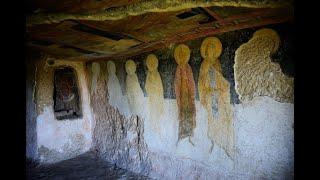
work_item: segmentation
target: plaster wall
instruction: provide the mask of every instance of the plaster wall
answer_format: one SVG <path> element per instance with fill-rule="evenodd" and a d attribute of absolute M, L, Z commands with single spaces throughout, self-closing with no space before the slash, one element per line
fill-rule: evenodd
<path fill-rule="evenodd" d="M 129 169 L 135 172 L 142 173 L 156 179 L 257 179 L 266 178 L 274 179 L 293 178 L 293 135 L 294 105 L 290 103 L 281 103 L 267 96 L 257 97 L 250 101 L 244 103 L 232 105 L 235 140 L 235 154 L 232 159 L 220 146 L 214 143 L 213 147 L 207 135 L 208 127 L 208 118 L 207 111 L 196 100 L 196 127 L 190 141 L 186 138 L 178 141 L 178 132 L 179 126 L 177 104 L 175 99 L 164 98 L 164 112 L 158 120 L 151 119 L 149 115 L 150 108 L 148 104 L 148 97 L 146 96 L 139 100 L 144 104 L 137 109 L 141 109 L 139 117 L 133 114 L 126 116 L 120 112 L 130 112 L 129 106 L 113 107 L 108 97 L 105 105 L 98 104 L 107 90 L 105 81 L 101 76 L 107 72 L 103 71 L 97 84 L 98 89 L 92 98 L 96 97 L 93 103 L 97 120 L 97 125 L 94 131 L 95 147 L 103 158 L 116 164 L 121 167 Z"/>
<path fill-rule="evenodd" d="M 84 65 L 82 62 L 71 62 L 60 60 L 55 60 L 53 65 L 49 65 L 48 60 L 51 59 L 46 57 L 37 64 L 38 71 L 36 79 L 37 114 L 36 123 L 37 121 L 37 145 L 40 162 L 47 163 L 52 163 L 66 159 L 68 159 L 85 152 L 91 148 L 92 144 L 92 136 L 93 120 L 90 107 L 90 101 L 88 87 Z M 77 78 L 80 97 L 80 101 L 83 114 L 81 118 L 75 119 L 57 120 L 54 115 L 53 104 L 53 84 L 54 68 L 68 66 L 74 68 Z"/>
<path fill-rule="evenodd" d="M 149 97 L 145 89 L 147 69 L 144 61 L 148 55 L 132 57 L 137 67 L 136 72 L 141 90 L 135 86 L 136 91 L 143 91 L 144 96 L 136 99 L 139 103 L 135 104 L 135 109 L 139 109 L 139 112 L 132 111 L 125 100 L 118 105 L 116 101 L 109 92 L 120 91 L 112 88 L 108 82 L 108 71 L 105 67 L 108 62 L 99 62 L 101 67 L 96 92 L 91 94 L 92 106 L 96 122 L 94 133 L 95 148 L 102 158 L 113 162 L 120 167 L 144 174 L 156 179 L 293 179 L 294 143 L 294 104 L 290 102 L 283 102 L 273 97 L 261 95 L 241 103 L 235 90 L 235 81 L 233 75 L 234 55 L 237 48 L 250 39 L 253 31 L 241 31 L 233 33 L 226 33 L 220 37 L 224 50 L 221 56 L 222 72 L 223 76 L 230 84 L 231 104 L 234 136 L 234 156 L 227 155 L 226 151 L 208 137 L 208 113 L 200 103 L 197 88 L 196 105 L 196 126 L 193 134 L 190 138 L 184 138 L 178 141 L 178 135 L 179 125 L 177 100 L 174 94 L 173 84 L 176 65 L 172 56 L 173 52 L 170 48 L 153 52 L 159 59 L 159 72 L 161 76 L 164 90 L 163 112 L 156 120 L 150 116 L 150 111 L 159 108 L 157 104 L 150 106 Z M 187 43 L 192 51 L 190 63 L 192 68 L 194 78 L 197 85 L 199 80 L 199 70 L 202 59 L 199 53 L 200 41 Z M 119 80 L 122 91 L 119 96 L 127 97 L 127 89 L 131 87 L 126 84 L 125 60 L 114 61 L 116 65 L 116 75 Z M 283 58 L 286 51 L 282 49 L 279 57 Z M 281 66 L 281 71 L 287 73 L 285 69 L 289 66 Z M 286 40 L 283 46 L 287 47 Z M 287 58 L 281 61 L 288 61 Z"/>

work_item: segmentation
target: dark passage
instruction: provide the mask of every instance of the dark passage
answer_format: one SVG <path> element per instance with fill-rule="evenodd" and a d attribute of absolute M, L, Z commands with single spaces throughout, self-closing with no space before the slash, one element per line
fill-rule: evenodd
<path fill-rule="evenodd" d="M 83 154 L 74 158 L 50 165 L 30 166 L 27 167 L 27 180 L 63 180 L 65 179 L 72 180 L 120 180 L 118 179 L 125 180 L 129 179 L 146 180 L 151 178 L 140 175 L 134 173 L 126 170 L 115 167 L 113 164 L 106 162 L 98 158 L 94 152 L 90 152 Z"/>

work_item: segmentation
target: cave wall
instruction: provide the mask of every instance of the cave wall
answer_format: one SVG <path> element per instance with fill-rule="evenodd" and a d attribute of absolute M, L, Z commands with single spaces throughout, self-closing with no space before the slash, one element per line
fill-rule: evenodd
<path fill-rule="evenodd" d="M 52 59 L 45 55 L 40 60 L 35 63 L 37 70 L 35 80 L 36 120 L 37 148 L 38 154 L 37 156 L 41 163 L 52 163 L 71 158 L 87 151 L 92 147 L 93 120 L 90 105 L 90 100 L 87 81 L 86 79 L 87 74 L 84 67 L 84 63 L 80 62 L 74 62 Z M 76 73 L 76 78 L 78 82 L 79 93 L 81 98 L 79 102 L 82 110 L 83 115 L 76 119 L 68 119 L 60 120 L 56 119 L 54 112 L 54 101 L 53 97 L 54 85 L 54 70 L 61 67 L 65 67 L 67 66 L 73 68 Z"/>
<path fill-rule="evenodd" d="M 227 92 L 230 96 L 230 104 L 234 139 L 234 154 L 230 156 L 221 145 L 208 137 L 208 113 L 200 102 L 198 85 L 200 68 L 203 59 L 200 54 L 200 48 L 204 38 L 185 42 L 191 51 L 189 63 L 191 67 L 195 83 L 195 93 L 196 124 L 191 137 L 178 140 L 179 120 L 179 115 L 174 83 L 177 66 L 174 57 L 174 50 L 177 45 L 171 45 L 166 48 L 153 51 L 159 61 L 158 69 L 163 86 L 163 111 L 160 116 L 153 116 L 149 113 L 161 108 L 160 103 L 150 106 L 149 96 L 146 87 L 148 68 L 146 62 L 147 56 L 151 53 L 146 53 L 126 59 L 114 60 L 116 72 L 112 74 L 107 61 L 91 62 L 74 62 L 52 59 L 47 56 L 40 56 L 32 59 L 39 59 L 27 65 L 26 92 L 27 104 L 27 131 L 27 157 L 46 163 L 51 163 L 70 158 L 90 150 L 94 150 L 104 159 L 112 162 L 121 167 L 158 179 L 259 179 L 263 178 L 272 179 L 284 179 L 293 177 L 293 127 L 294 105 L 292 101 L 286 102 L 271 96 L 252 96 L 251 100 L 241 101 L 237 92 L 235 74 L 242 72 L 235 69 L 237 49 L 252 38 L 253 34 L 257 29 L 253 28 L 216 35 L 220 40 L 223 48 L 220 58 L 221 74 L 229 86 Z M 53 108 L 53 75 L 54 69 L 63 66 L 69 66 L 75 69 L 78 83 L 81 107 L 83 116 L 77 119 L 57 120 L 54 115 Z M 266 26 L 277 31 L 281 40 L 279 49 L 269 58 L 279 66 L 277 73 L 283 73 L 285 77 L 294 78 L 294 62 L 292 56 L 292 28 L 289 24 Z M 126 83 L 126 63 L 130 58 L 136 63 L 136 72 L 131 78 L 137 77 L 137 83 Z M 219 105 L 213 104 L 214 116 L 219 116 Z M 244 81 L 241 86 L 251 86 Z M 129 108 L 135 106 L 134 112 Z"/>
<path fill-rule="evenodd" d="M 30 161 L 36 161 L 38 160 L 37 153 L 38 155 L 37 142 L 36 121 L 36 113 L 35 94 L 34 88 L 35 84 L 36 64 L 35 62 L 41 58 L 41 54 L 38 52 L 29 50 L 27 54 L 26 61 L 26 158 Z"/>
<path fill-rule="evenodd" d="M 159 108 L 156 106 L 151 107 L 148 103 L 148 95 L 145 88 L 147 77 L 146 59 L 150 52 L 126 59 L 120 59 L 113 61 L 116 68 L 115 73 L 120 85 L 121 93 L 118 93 L 120 100 L 139 92 L 139 88 L 126 84 L 127 72 L 124 64 L 131 58 L 137 66 L 136 73 L 143 96 L 135 99 L 135 105 L 139 112 L 131 112 L 129 104 L 130 98 L 117 104 L 108 91 L 117 85 L 108 82 L 109 74 L 107 68 L 107 62 L 94 62 L 99 64 L 99 73 L 94 73 L 91 62 L 87 64 L 87 69 L 90 73 L 89 84 L 97 87 L 91 87 L 91 104 L 96 124 L 93 134 L 94 147 L 101 157 L 122 167 L 159 179 L 195 179 L 230 178 L 234 179 L 263 178 L 289 178 L 293 176 L 293 126 L 294 104 L 290 102 L 282 102 L 272 97 L 266 96 L 259 96 L 244 102 L 240 101 L 235 88 L 234 67 L 236 50 L 243 44 L 249 41 L 256 29 L 246 29 L 215 36 L 221 40 L 223 49 L 220 59 L 222 74 L 230 86 L 230 103 L 232 111 L 234 138 L 234 155 L 230 156 L 220 145 L 208 139 L 208 114 L 199 101 L 198 85 L 200 65 L 202 61 L 200 54 L 200 48 L 203 38 L 184 43 L 191 49 L 190 62 L 196 86 L 196 125 L 192 137 L 178 140 L 178 131 L 179 127 L 178 108 L 174 90 L 174 81 L 177 65 L 173 56 L 175 45 L 152 52 L 159 60 L 158 70 L 162 79 L 164 100 L 164 112 L 157 120 L 150 118 L 150 110 Z M 266 26 L 275 30 L 279 33 L 281 41 L 279 50 L 271 57 L 273 62 L 278 64 L 285 76 L 293 78 L 294 61 L 288 53 L 292 52 L 292 28 L 289 24 Z M 129 92 L 127 88 L 135 88 Z M 220 107 L 213 107 L 214 111 Z"/>

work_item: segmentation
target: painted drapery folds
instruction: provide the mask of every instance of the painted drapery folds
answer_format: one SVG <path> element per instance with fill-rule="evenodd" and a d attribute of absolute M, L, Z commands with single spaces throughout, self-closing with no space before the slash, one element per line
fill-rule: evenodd
<path fill-rule="evenodd" d="M 222 45 L 219 39 L 215 37 L 208 37 L 203 41 L 200 49 L 202 58 L 204 59 L 201 65 L 200 69 L 198 85 L 200 101 L 201 105 L 205 108 L 208 114 L 208 136 L 213 143 L 217 143 L 221 148 L 223 148 L 230 157 L 233 157 L 233 148 L 234 144 L 233 137 L 234 139 L 233 119 L 230 101 L 230 86 L 228 81 L 223 77 L 220 63 L 218 58 L 222 52 Z M 213 101 L 217 102 L 217 112 L 213 114 Z"/>
<path fill-rule="evenodd" d="M 114 62 L 108 60 L 107 65 L 108 74 L 107 77 L 107 86 L 109 97 L 108 101 L 112 106 L 117 108 L 121 114 L 126 116 L 137 115 L 144 119 L 150 129 L 152 129 L 151 136 L 159 134 L 162 139 L 162 132 L 170 131 L 166 129 L 161 129 L 162 124 L 169 122 L 167 113 L 173 113 L 171 116 L 177 124 L 171 124 L 178 129 L 171 132 L 178 136 L 174 138 L 177 146 L 184 143 L 189 143 L 184 141 L 178 144 L 182 139 L 188 138 L 189 141 L 194 147 L 199 145 L 196 128 L 198 126 L 207 130 L 206 138 L 208 143 L 204 149 L 209 153 L 213 153 L 216 146 L 223 150 L 230 159 L 235 159 L 235 136 L 233 107 L 231 102 L 232 80 L 227 81 L 225 62 L 226 58 L 223 58 L 223 47 L 220 39 L 224 42 L 222 37 L 218 35 L 219 39 L 216 37 L 207 37 L 203 41 L 199 41 L 195 44 L 189 43 L 193 50 L 191 61 L 189 61 L 191 53 L 189 47 L 184 44 L 177 45 L 173 53 L 174 62 L 171 57 L 166 56 L 164 57 L 159 53 L 150 54 L 124 62 L 115 62 L 120 73 L 116 74 L 116 66 Z M 270 56 L 275 53 L 280 45 L 279 41 L 279 37 L 276 32 L 270 29 L 263 29 L 254 33 L 252 39 L 248 42 L 240 46 L 236 52 L 234 70 L 235 73 L 236 89 L 241 100 L 250 100 L 257 96 L 270 96 L 276 99 L 284 101 L 291 101 L 293 97 L 293 79 L 286 76 L 282 73 L 279 65 L 272 62 Z M 173 78 L 167 81 L 168 71 L 174 72 L 174 68 L 167 70 L 163 65 L 169 66 L 157 58 L 162 59 L 169 58 L 172 64 L 177 65 L 174 73 L 170 76 Z M 175 94 L 176 99 L 164 98 L 165 91 L 171 89 L 165 84 L 173 84 L 175 89 L 169 92 Z M 200 103 L 196 101 L 196 91 L 198 90 Z M 92 63 L 92 69 L 100 69 L 96 67 Z M 124 66 L 126 73 L 121 74 Z M 203 121 L 206 127 L 200 126 Z M 122 88 L 126 90 L 122 95 Z M 199 72 L 199 78 L 193 76 L 198 76 L 197 72 Z M 121 82 L 125 83 L 125 89 Z M 120 82 L 121 78 L 126 79 Z M 198 84 L 196 89 L 195 82 Z M 196 60 L 197 63 L 191 62 Z M 92 72 L 100 72 L 96 70 Z M 146 63 L 143 63 L 144 58 Z"/>
<path fill-rule="evenodd" d="M 131 116 L 130 115 L 128 104 L 128 100 L 127 99 L 122 93 L 120 82 L 117 76 L 116 75 L 116 67 L 113 61 L 108 61 L 107 64 L 107 70 L 108 72 L 106 76 L 107 82 L 107 88 L 109 97 L 109 101 L 110 105 L 118 109 L 121 113 L 127 117 Z"/>
<path fill-rule="evenodd" d="M 192 70 L 188 62 L 190 58 L 190 51 L 189 47 L 183 44 L 180 44 L 175 48 L 174 55 L 175 60 L 178 65 L 176 70 L 174 83 L 175 87 L 175 91 L 178 108 L 179 116 L 179 129 L 178 140 L 188 137 L 190 138 L 193 134 L 193 131 L 196 126 L 196 121 L 195 116 L 196 118 L 195 97 L 195 84 L 193 76 Z"/>
<path fill-rule="evenodd" d="M 268 96 L 280 102 L 288 102 L 292 103 L 294 96 L 293 83 L 293 79 L 285 75 L 282 71 L 279 64 L 272 62 L 271 57 L 278 49 L 280 44 L 280 38 L 276 31 L 269 29 L 265 28 L 259 30 L 254 33 L 252 38 L 246 43 L 245 43 L 238 48 L 235 53 L 234 75 L 235 77 L 235 87 L 241 101 L 244 102 L 249 101 L 258 96 Z"/>
<path fill-rule="evenodd" d="M 160 123 L 159 120 L 161 117 L 164 111 L 164 103 L 163 86 L 160 74 L 158 71 L 158 61 L 157 57 L 153 54 L 151 54 L 147 56 L 146 63 L 148 70 L 147 74 L 145 87 L 148 97 L 150 119 L 152 119 L 153 126 L 158 133 L 159 131 L 158 127 Z"/>
<path fill-rule="evenodd" d="M 129 106 L 130 110 L 132 114 L 137 115 L 143 116 L 142 113 L 144 104 L 143 101 L 144 95 L 139 83 L 138 78 L 136 72 L 136 65 L 134 61 L 132 60 L 128 60 L 125 65 L 126 73 L 127 71 L 126 82 L 126 88 Z"/>

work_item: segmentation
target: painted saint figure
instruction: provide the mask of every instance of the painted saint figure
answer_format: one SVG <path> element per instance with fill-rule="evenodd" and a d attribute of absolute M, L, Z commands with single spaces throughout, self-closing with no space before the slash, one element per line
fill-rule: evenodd
<path fill-rule="evenodd" d="M 126 87 L 127 95 L 129 106 L 130 109 L 132 114 L 137 115 L 143 116 L 143 114 L 142 112 L 144 108 L 144 95 L 139 83 L 138 78 L 136 72 L 136 65 L 134 61 L 132 60 L 128 60 L 125 65 L 126 73 L 127 71 L 126 82 Z"/>
<path fill-rule="evenodd" d="M 219 146 L 225 150 L 228 156 L 233 157 L 234 136 L 232 111 L 230 101 L 230 85 L 228 81 L 223 77 L 220 63 L 218 58 L 222 52 L 222 45 L 219 39 L 215 37 L 207 37 L 203 42 L 200 49 L 201 55 L 204 59 L 201 65 L 200 69 L 198 85 L 200 101 L 201 105 L 207 110 L 208 114 L 208 136 L 212 142 L 216 142 Z M 212 110 L 213 100 L 217 101 L 218 108 L 218 112 L 215 118 Z"/>
<path fill-rule="evenodd" d="M 248 42 L 243 44 L 236 50 L 235 55 L 234 73 L 235 83 L 235 90 L 239 95 L 239 99 L 243 102 L 249 101 L 258 96 L 268 96 L 280 102 L 284 102 L 293 103 L 294 99 L 294 79 L 288 76 L 283 73 L 279 64 L 272 61 L 271 56 L 278 50 L 280 43 L 280 38 L 277 32 L 271 29 L 264 28 L 256 31 Z"/>
<path fill-rule="evenodd" d="M 157 57 L 153 54 L 151 54 L 147 56 L 146 65 L 147 63 L 148 70 L 146 80 L 145 88 L 148 95 L 148 98 L 150 117 L 152 123 L 152 127 L 156 129 L 153 130 L 159 131 L 158 127 L 161 123 L 159 121 L 163 113 L 164 109 L 164 103 L 163 86 L 160 74 L 158 71 L 158 61 Z"/>
<path fill-rule="evenodd" d="M 178 141 L 186 137 L 189 137 L 189 141 L 193 144 L 190 139 L 191 136 L 193 136 L 193 131 L 196 126 L 196 118 L 195 95 L 195 84 L 193 75 L 192 70 L 188 62 L 190 58 L 190 51 L 189 47 L 183 44 L 179 44 L 174 51 L 174 56 L 175 60 L 178 65 L 176 70 L 174 83 L 179 115 L 179 128 Z"/>
<path fill-rule="evenodd" d="M 118 109 L 121 113 L 127 117 L 129 116 L 129 109 L 126 98 L 123 96 L 119 80 L 117 76 L 116 75 L 116 69 L 115 65 L 113 61 L 108 61 L 107 64 L 108 75 L 107 80 L 108 78 L 107 84 L 107 88 L 109 97 L 109 101 L 108 101 L 110 105 Z"/>

